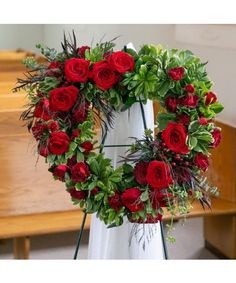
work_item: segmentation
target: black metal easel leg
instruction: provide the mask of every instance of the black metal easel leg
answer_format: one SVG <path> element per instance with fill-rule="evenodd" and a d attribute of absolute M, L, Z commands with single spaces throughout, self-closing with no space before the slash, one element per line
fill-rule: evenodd
<path fill-rule="evenodd" d="M 85 211 L 84 214 L 82 222 L 80 229 L 79 235 L 78 238 L 76 247 L 74 255 L 74 258 L 72 259 L 76 260 L 77 258 L 78 253 L 80 245 L 80 244 L 82 237 L 84 229 L 84 227 L 86 220 L 87 214 Z"/>
<path fill-rule="evenodd" d="M 162 242 L 163 246 L 164 256 L 166 260 L 168 259 L 168 255 L 166 243 L 164 232 L 163 222 L 160 222 L 160 226 L 161 232 Z"/>

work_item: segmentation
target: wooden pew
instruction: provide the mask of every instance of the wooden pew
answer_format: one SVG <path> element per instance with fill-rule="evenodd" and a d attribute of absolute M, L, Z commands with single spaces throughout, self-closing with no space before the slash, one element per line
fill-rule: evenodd
<path fill-rule="evenodd" d="M 236 206 L 236 127 L 232 125 L 220 122 L 216 123 L 222 128 L 222 134 L 223 138 L 219 147 L 212 155 L 212 166 L 209 173 L 209 176 L 213 183 L 216 184 L 220 192 L 219 201 L 229 202 L 232 206 Z M 204 217 L 204 231 L 205 245 L 214 252 L 224 257 L 235 259 L 236 257 L 236 213 L 229 215 L 215 215 Z"/>

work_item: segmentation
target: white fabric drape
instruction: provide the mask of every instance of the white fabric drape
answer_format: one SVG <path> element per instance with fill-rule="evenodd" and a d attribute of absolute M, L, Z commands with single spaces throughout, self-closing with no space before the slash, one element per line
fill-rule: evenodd
<path fill-rule="evenodd" d="M 160 228 L 160 223 L 152 224 L 135 224 L 131 223 L 126 219 L 120 227 L 108 228 L 94 214 L 91 222 L 89 242 L 88 258 L 91 259 L 164 259 Z M 114 128 L 109 130 L 105 144 L 109 145 L 128 144 L 134 142 L 128 137 L 134 137 L 141 138 L 144 134 L 144 129 L 140 106 L 140 103 L 135 103 L 129 110 L 121 113 L 117 113 L 115 119 Z M 120 159 L 119 156 L 125 156 L 125 152 L 128 148 L 122 147 L 117 148 L 104 148 L 105 156 L 112 159 L 114 168 L 116 167 L 117 163 Z M 147 125 L 147 128 L 154 129 L 153 106 L 151 101 L 148 102 L 144 107 Z M 131 244 L 129 241 L 133 225 L 139 228 L 136 236 L 131 237 Z M 138 239 L 144 234 L 145 238 L 145 251 L 143 248 L 143 242 L 138 243 Z M 150 234 L 150 231 L 154 232 L 149 242 L 147 239 Z"/>

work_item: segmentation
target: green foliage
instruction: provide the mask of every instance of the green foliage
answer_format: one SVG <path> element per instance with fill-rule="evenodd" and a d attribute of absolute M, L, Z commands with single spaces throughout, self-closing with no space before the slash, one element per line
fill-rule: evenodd
<path fill-rule="evenodd" d="M 206 126 L 204 126 L 200 125 L 198 121 L 193 121 L 195 122 L 191 122 L 188 128 L 188 132 L 189 132 L 187 143 L 190 149 L 195 151 L 197 152 L 201 152 L 205 154 L 209 153 L 208 152 L 209 146 L 213 141 L 213 138 L 211 134 L 208 130 Z"/>
<path fill-rule="evenodd" d="M 58 78 L 52 77 L 45 77 L 45 79 L 41 82 L 39 84 L 39 88 L 42 93 L 47 93 L 51 90 L 57 88 L 60 82 L 56 79 Z"/>
<path fill-rule="evenodd" d="M 36 48 L 40 50 L 41 54 L 45 56 L 48 60 L 50 62 L 55 60 L 57 56 L 57 52 L 56 49 L 43 46 L 42 44 L 38 44 L 37 43 Z"/>
<path fill-rule="evenodd" d="M 158 127 L 160 131 L 164 130 L 169 122 L 171 121 L 175 121 L 176 119 L 176 115 L 172 113 L 158 113 L 157 120 Z"/>

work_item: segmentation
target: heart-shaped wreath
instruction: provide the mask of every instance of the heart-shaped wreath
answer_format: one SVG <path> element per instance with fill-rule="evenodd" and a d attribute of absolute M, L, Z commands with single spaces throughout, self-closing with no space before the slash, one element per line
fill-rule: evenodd
<path fill-rule="evenodd" d="M 131 222 L 144 223 L 154 223 L 162 219 L 165 206 L 173 217 L 177 213 L 184 214 L 188 212 L 194 199 L 198 200 L 204 205 L 210 206 L 209 193 L 217 191 L 214 187 L 210 187 L 202 175 L 202 171 L 206 171 L 209 164 L 209 150 L 218 146 L 221 139 L 220 129 L 215 126 L 213 119 L 223 108 L 212 90 L 212 82 L 208 79 L 204 64 L 188 50 L 164 49 L 160 46 L 144 45 L 139 52 L 126 48 L 120 51 L 114 51 L 114 41 L 97 44 L 94 48 L 84 46 L 77 48 L 75 37 L 69 40 L 65 38 L 62 44 L 63 50 L 60 54 L 56 50 L 37 45 L 47 60 L 47 64 L 38 64 L 34 58 L 26 58 L 25 63 L 30 70 L 25 79 L 19 79 L 17 89 L 23 88 L 27 91 L 30 102 L 29 108 L 22 115 L 38 144 L 38 152 L 50 166 L 49 171 L 53 174 L 54 178 L 64 182 L 74 204 L 78 204 L 86 213 L 96 213 L 99 218 L 111 227 L 121 225 L 126 215 Z M 147 99 L 159 101 L 160 109 L 156 119 L 158 127 L 155 136 L 151 130 L 147 129 L 142 140 L 135 139 L 123 161 L 122 165 L 115 169 L 111 165 L 111 160 L 105 157 L 102 150 L 107 131 L 112 124 L 115 111 L 125 111 L 134 103 L 146 103 Z M 94 128 L 96 119 L 102 123 L 102 145 L 96 145 Z"/>

